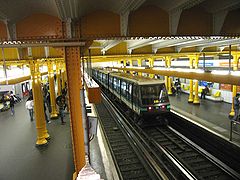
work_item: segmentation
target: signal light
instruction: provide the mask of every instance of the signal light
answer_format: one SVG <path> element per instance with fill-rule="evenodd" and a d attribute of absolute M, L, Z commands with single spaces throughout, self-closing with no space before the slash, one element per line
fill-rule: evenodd
<path fill-rule="evenodd" d="M 148 107 L 148 110 L 152 110 L 153 108 L 152 107 Z"/>

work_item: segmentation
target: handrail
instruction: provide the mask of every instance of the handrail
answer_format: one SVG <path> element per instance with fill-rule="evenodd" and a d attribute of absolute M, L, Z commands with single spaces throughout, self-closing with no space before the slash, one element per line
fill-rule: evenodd
<path fill-rule="evenodd" d="M 232 141 L 232 137 L 233 133 L 234 133 L 240 136 L 240 133 L 238 131 L 234 131 L 233 128 L 233 124 L 235 124 L 239 126 L 240 128 L 240 122 L 239 121 L 231 120 L 230 123 L 230 136 L 229 140 Z"/>

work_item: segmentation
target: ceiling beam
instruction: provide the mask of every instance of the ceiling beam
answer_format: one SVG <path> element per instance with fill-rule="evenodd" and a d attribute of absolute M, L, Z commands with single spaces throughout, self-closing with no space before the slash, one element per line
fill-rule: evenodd
<path fill-rule="evenodd" d="M 240 39 L 238 38 L 234 39 L 224 40 L 220 40 L 213 42 L 207 43 L 204 45 L 200 45 L 196 47 L 200 48 L 213 47 L 217 46 L 215 47 L 222 47 L 232 45 L 239 45 L 240 43 Z"/>
<path fill-rule="evenodd" d="M 132 42 L 127 42 L 127 46 L 129 50 L 133 50 L 139 48 L 149 45 L 157 43 L 161 41 L 161 42 L 165 40 L 162 39 L 158 40 L 154 39 L 146 39 L 142 40 L 135 40 Z"/>
<path fill-rule="evenodd" d="M 170 47 L 176 45 L 177 43 L 181 43 L 189 41 L 185 39 L 174 39 L 172 40 L 165 40 L 164 42 L 156 43 L 158 44 L 153 44 L 152 47 L 153 51 L 157 49 L 168 47 Z"/>
<path fill-rule="evenodd" d="M 125 0 L 123 4 L 122 2 L 122 6 L 118 9 L 118 13 L 120 14 L 124 14 L 128 11 L 133 11 L 139 8 L 146 0 Z"/>
<path fill-rule="evenodd" d="M 101 52 L 102 50 L 102 52 L 105 51 L 106 52 L 107 51 L 113 47 L 117 45 L 123 41 L 119 40 L 110 40 L 108 41 L 107 41 L 103 44 Z"/>
<path fill-rule="evenodd" d="M 64 3 L 64 0 L 55 0 L 55 3 L 58 11 L 59 17 L 61 17 L 62 20 L 65 20 L 67 18 L 66 11 Z"/>

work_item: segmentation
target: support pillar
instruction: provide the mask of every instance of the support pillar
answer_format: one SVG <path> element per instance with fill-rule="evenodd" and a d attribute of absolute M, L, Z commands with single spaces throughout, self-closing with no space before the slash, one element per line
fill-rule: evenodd
<path fill-rule="evenodd" d="M 171 90 L 172 86 L 171 78 L 169 76 L 165 76 L 165 81 L 167 84 L 167 86 L 166 87 L 168 91 L 168 95 L 172 95 L 172 88 Z M 166 68 L 170 68 L 171 66 L 171 56 L 166 56 L 165 59 L 165 66 Z"/>
<path fill-rule="evenodd" d="M 126 67 L 127 61 L 125 58 L 123 61 L 123 65 L 125 69 L 127 66 Z M 124 73 L 127 73 L 127 71 L 124 71 Z"/>
<path fill-rule="evenodd" d="M 193 80 L 191 79 L 189 80 L 190 82 L 189 81 L 190 85 L 189 83 L 190 88 L 188 89 L 190 89 L 188 101 L 189 103 L 193 103 Z M 193 64 L 194 56 L 189 56 L 190 69 L 194 68 L 193 67 Z"/>
<path fill-rule="evenodd" d="M 58 88 L 57 95 L 60 96 L 61 94 L 61 89 L 62 91 L 61 87 L 60 74 L 60 62 L 56 62 L 56 77 Z"/>
<path fill-rule="evenodd" d="M 131 59 L 129 59 L 129 64 L 130 62 L 129 67 L 132 68 L 133 68 L 133 60 Z M 131 74 L 133 74 L 133 71 L 130 71 Z"/>
<path fill-rule="evenodd" d="M 195 80 L 195 94 L 193 102 L 194 105 L 199 105 L 200 103 L 198 93 L 198 80 Z M 199 55 L 196 55 L 194 59 L 195 59 L 194 64 L 195 69 L 198 69 L 199 59 Z"/>
<path fill-rule="evenodd" d="M 237 87 L 238 86 L 234 85 L 232 87 L 232 105 L 231 110 L 229 114 L 230 116 L 234 116 L 235 115 L 234 108 L 234 103 L 233 98 L 236 96 L 237 92 Z M 235 53 L 231 54 L 233 55 L 233 71 L 237 71 L 238 69 L 239 60 L 240 56 L 240 53 Z"/>
<path fill-rule="evenodd" d="M 44 113 L 43 98 L 41 83 L 41 74 L 39 68 L 39 64 L 35 61 L 30 61 L 30 66 L 32 82 L 32 87 L 34 103 L 34 112 L 36 123 L 37 134 L 37 138 L 36 145 L 39 146 L 48 144 L 46 139 L 50 139 L 50 135 L 48 133 L 46 126 L 46 122 Z"/>
<path fill-rule="evenodd" d="M 142 67 L 142 59 L 137 59 L 138 65 L 138 67 Z M 142 72 L 138 72 L 138 75 L 141 76 L 142 76 Z"/>
<path fill-rule="evenodd" d="M 48 63 L 48 70 L 49 86 L 50 93 L 51 109 L 51 113 L 50 115 L 51 119 L 57 118 L 58 117 L 58 113 L 56 107 L 56 102 L 55 87 L 54 79 L 53 64 L 50 60 Z"/>
<path fill-rule="evenodd" d="M 65 80 L 66 82 L 65 78 L 65 74 L 66 74 L 65 70 L 66 72 L 65 65 L 62 61 L 61 66 L 61 76 L 62 82 L 61 80 L 62 85 L 62 89 L 66 88 L 65 87 Z"/>
<path fill-rule="evenodd" d="M 152 69 L 154 65 L 154 59 L 152 58 L 147 59 L 149 60 L 149 67 Z M 151 78 L 154 78 L 154 74 L 149 74 L 150 79 Z"/>
<path fill-rule="evenodd" d="M 75 167 L 75 171 L 78 173 L 85 164 L 85 159 L 84 138 L 84 134 L 82 118 L 82 105 L 80 101 L 80 91 L 82 88 L 82 83 L 80 63 L 80 51 L 79 47 L 65 47 L 65 54 L 66 66 L 68 81 L 68 86 L 70 110 L 71 133 L 72 137 L 73 149 L 73 154 Z"/>

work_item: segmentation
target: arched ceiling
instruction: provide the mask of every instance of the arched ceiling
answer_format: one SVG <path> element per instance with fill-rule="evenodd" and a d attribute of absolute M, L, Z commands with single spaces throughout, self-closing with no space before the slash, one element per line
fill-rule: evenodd
<path fill-rule="evenodd" d="M 216 13 L 220 11 L 229 10 L 235 9 L 240 7 L 240 0 L 160 0 L 117 0 L 92 0 L 88 1 L 84 0 L 17 0 L 0 0 L 1 5 L 0 8 L 0 19 L 10 21 L 16 22 L 21 19 L 29 15 L 36 13 L 44 13 L 58 17 L 63 20 L 68 18 L 77 19 L 94 11 L 99 10 L 105 10 L 113 12 L 119 14 L 123 14 L 128 11 L 130 12 L 139 8 L 140 7 L 150 5 L 155 5 L 168 12 L 178 11 L 191 8 L 195 6 L 199 6 L 203 7 L 207 11 L 211 13 Z"/>

